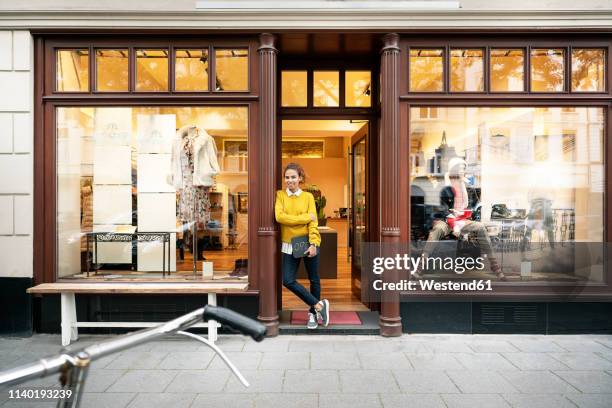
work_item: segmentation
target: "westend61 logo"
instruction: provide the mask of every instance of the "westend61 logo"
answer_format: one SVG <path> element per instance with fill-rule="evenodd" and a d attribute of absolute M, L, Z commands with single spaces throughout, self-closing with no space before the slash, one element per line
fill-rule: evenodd
<path fill-rule="evenodd" d="M 471 270 L 482 271 L 485 267 L 484 261 L 486 257 L 444 257 L 430 257 L 422 255 L 418 257 L 411 257 L 406 254 L 397 254 L 390 257 L 373 257 L 372 262 L 372 273 L 379 276 L 387 271 L 394 270 L 401 272 L 408 272 L 412 275 L 418 275 L 425 270 L 440 270 L 446 272 L 451 272 L 459 275 Z M 436 291 L 492 291 L 491 280 L 475 279 L 462 282 L 419 279 L 420 280 L 401 279 L 394 281 L 384 281 L 380 279 L 372 279 L 371 284 L 373 291 L 413 291 L 417 290 Z"/>

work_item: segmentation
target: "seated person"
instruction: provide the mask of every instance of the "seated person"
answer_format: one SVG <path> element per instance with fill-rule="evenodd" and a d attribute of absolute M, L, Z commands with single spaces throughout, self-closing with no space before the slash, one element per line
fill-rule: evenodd
<path fill-rule="evenodd" d="M 467 163 L 462 159 L 457 157 L 449 160 L 448 171 L 445 175 L 446 186 L 440 191 L 440 198 L 443 211 L 434 222 L 422 254 L 427 257 L 434 252 L 438 242 L 451 233 L 458 237 L 465 234 L 474 235 L 481 250 L 488 258 L 491 270 L 501 280 L 507 280 L 494 256 L 486 228 L 482 223 L 470 219 L 472 211 L 468 210 L 469 200 L 465 181 L 465 170 Z M 412 275 L 419 280 L 423 277 L 422 270 L 416 269 Z"/>

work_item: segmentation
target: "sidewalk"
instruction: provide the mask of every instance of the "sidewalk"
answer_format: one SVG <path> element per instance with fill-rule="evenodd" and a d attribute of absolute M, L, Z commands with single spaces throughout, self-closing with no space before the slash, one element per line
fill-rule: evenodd
<path fill-rule="evenodd" d="M 249 390 L 242 387 L 220 360 L 205 345 L 178 337 L 152 343 L 95 362 L 90 373 L 82 406 L 87 408 L 180 407 L 306 407 L 354 408 L 363 407 L 472 407 L 483 408 L 506 407 L 612 407 L 612 335 L 542 336 L 526 335 L 405 335 L 400 338 L 384 338 L 376 336 L 291 336 L 285 335 L 258 343 L 239 336 L 222 336 L 218 343 L 251 383 Z M 29 339 L 0 338 L 0 369 L 6 369 L 58 351 L 61 338 L 56 335 L 37 335 Z M 23 403 L 8 400 L 7 392 L 1 392 L 0 407 L 54 407 L 51 402 Z M 75 345 L 85 345 L 102 340 L 108 336 L 84 336 Z M 57 377 L 32 382 L 31 386 L 50 386 L 57 384 Z"/>

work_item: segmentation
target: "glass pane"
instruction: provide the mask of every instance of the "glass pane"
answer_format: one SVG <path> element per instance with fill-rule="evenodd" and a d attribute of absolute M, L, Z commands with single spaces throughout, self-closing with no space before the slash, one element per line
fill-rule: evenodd
<path fill-rule="evenodd" d="M 451 68 L 450 89 L 454 92 L 480 92 L 484 91 L 484 67 L 483 50 L 479 49 L 455 49 L 451 51 Z"/>
<path fill-rule="evenodd" d="M 572 91 L 585 92 L 603 92 L 605 89 L 605 79 L 604 75 L 605 67 L 605 51 L 602 49 L 572 49 Z"/>
<path fill-rule="evenodd" d="M 97 91 L 108 92 L 121 92 L 128 91 L 129 87 L 129 66 L 128 49 L 122 49 L 112 50 L 110 49 L 98 49 L 96 52 L 96 87 Z"/>
<path fill-rule="evenodd" d="M 168 50 L 136 50 L 136 91 L 143 91 L 160 92 L 168 90 Z"/>
<path fill-rule="evenodd" d="M 220 91 L 248 91 L 248 49 L 215 49 L 216 79 L 216 83 L 215 90 Z"/>
<path fill-rule="evenodd" d="M 493 49 L 490 53 L 490 84 L 492 92 L 517 92 L 524 91 L 524 51 L 521 49 Z"/>
<path fill-rule="evenodd" d="M 345 106 L 350 107 L 371 107 L 371 71 L 345 71 Z"/>
<path fill-rule="evenodd" d="M 175 50 L 175 91 L 208 91 L 208 72 L 209 68 L 208 49 Z"/>
<path fill-rule="evenodd" d="M 307 71 L 282 71 L 281 76 L 281 103 L 283 107 L 307 107 Z"/>
<path fill-rule="evenodd" d="M 352 176 L 354 181 L 352 202 L 353 210 L 353 216 L 351 228 L 353 236 L 352 238 L 353 264 L 357 265 L 361 265 L 361 253 L 362 245 L 366 240 L 366 171 L 366 144 L 364 139 L 353 146 Z"/>
<path fill-rule="evenodd" d="M 562 92 L 564 89 L 564 74 L 565 76 L 564 59 L 565 51 L 562 49 L 531 49 L 531 91 L 536 92 Z"/>
<path fill-rule="evenodd" d="M 203 255 L 211 263 L 215 279 L 247 279 L 248 258 L 248 109 L 244 107 L 97 107 L 57 108 L 57 220 L 58 276 L 93 280 L 129 279 L 138 280 L 161 280 L 165 269 L 165 280 L 206 280 L 214 277 L 203 275 Z M 159 239 L 145 240 L 147 232 L 169 234 L 169 244 L 163 245 Z M 95 272 L 87 274 L 88 260 L 95 255 L 98 264 Z M 97 249 L 92 245 L 97 238 Z M 196 259 L 194 275 L 194 254 Z"/>
<path fill-rule="evenodd" d="M 443 56 L 445 52 L 441 49 L 435 49 L 431 50 L 425 49 L 410 49 L 410 79 L 409 90 L 413 92 L 440 92 L 444 91 L 443 67 L 444 63 Z"/>
<path fill-rule="evenodd" d="M 314 71 L 313 76 L 313 105 L 316 107 L 335 107 L 339 106 L 339 71 Z"/>
<path fill-rule="evenodd" d="M 86 49 L 74 49 L 72 50 L 58 50 L 56 54 L 56 90 L 59 92 L 85 92 L 89 91 L 89 51 Z"/>
<path fill-rule="evenodd" d="M 548 281 L 579 284 L 590 282 L 604 283 L 604 192 L 606 184 L 604 154 L 604 112 L 603 108 L 577 107 L 569 110 L 558 107 L 539 108 L 531 107 L 437 107 L 437 120 L 422 119 L 421 108 L 412 108 L 410 114 L 411 239 L 413 256 L 425 255 L 429 266 L 422 269 L 425 279 L 503 279 L 497 272 L 501 270 L 508 281 L 516 284 Z M 454 260 L 443 266 L 436 259 Z"/>

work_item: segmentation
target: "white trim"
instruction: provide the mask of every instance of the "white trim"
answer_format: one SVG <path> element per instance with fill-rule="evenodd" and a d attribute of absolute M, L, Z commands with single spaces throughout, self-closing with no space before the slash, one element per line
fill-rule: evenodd
<path fill-rule="evenodd" d="M 0 11 L 0 29 L 74 28 L 79 29 L 104 29 L 113 28 L 130 29 L 147 28 L 160 29 L 249 30 L 306 30 L 311 29 L 334 30 L 342 29 L 351 30 L 365 30 L 406 31 L 424 29 L 508 28 L 510 29 L 587 28 L 612 29 L 612 10 L 478 10 L 404 11 L 376 11 L 364 9 L 357 9 L 336 11 L 308 9 L 289 12 L 281 10 L 249 11 L 165 11 L 161 12 L 121 11 Z"/>
<path fill-rule="evenodd" d="M 237 1 L 196 1 L 196 9 L 211 10 L 275 10 L 279 11 L 310 10 L 323 10 L 327 11 L 334 10 L 391 10 L 395 11 L 420 10 L 460 9 L 460 5 L 459 1 L 395 1 L 391 2 L 369 1 L 339 1 L 335 0 L 321 1 L 301 1 L 292 2 L 268 0 L 270 1 L 249 1 L 239 0 Z"/>

